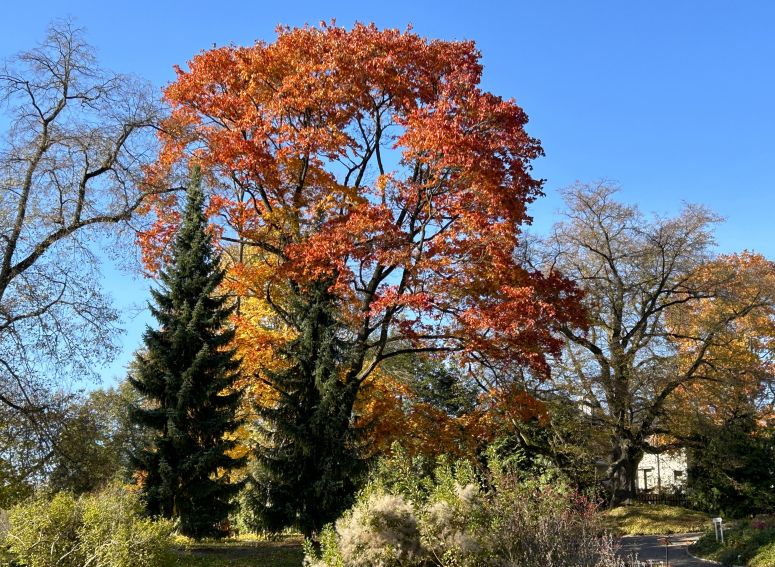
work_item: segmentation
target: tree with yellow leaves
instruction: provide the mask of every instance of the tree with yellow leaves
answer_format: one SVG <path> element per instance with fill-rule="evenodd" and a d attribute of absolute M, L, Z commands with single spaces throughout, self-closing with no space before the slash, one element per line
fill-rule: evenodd
<path fill-rule="evenodd" d="M 590 326 L 586 333 L 565 326 L 566 345 L 562 358 L 556 366 L 551 384 L 580 404 L 582 416 L 607 432 L 610 438 L 607 475 L 614 504 L 634 495 L 637 465 L 645 452 L 659 452 L 681 442 L 674 436 L 682 430 L 677 417 L 697 407 L 712 409 L 711 400 L 727 404 L 741 396 L 751 396 L 771 382 L 772 373 L 764 354 L 772 348 L 775 293 L 775 265 L 758 254 L 713 255 L 713 226 L 720 219 L 701 206 L 688 206 L 673 218 L 646 218 L 637 208 L 613 200 L 617 189 L 604 183 L 596 185 L 578 185 L 566 190 L 566 220 L 556 226 L 553 235 L 543 242 L 541 262 L 578 281 L 583 288 Z"/>

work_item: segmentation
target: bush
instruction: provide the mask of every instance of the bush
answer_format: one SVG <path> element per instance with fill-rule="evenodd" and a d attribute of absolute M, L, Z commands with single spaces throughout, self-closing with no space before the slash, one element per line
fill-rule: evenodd
<path fill-rule="evenodd" d="M 518 483 L 508 476 L 500 481 L 495 494 L 490 499 L 490 525 L 488 547 L 497 560 L 494 565 L 547 566 L 581 565 L 586 566 L 610 566 L 619 564 L 612 537 L 603 533 L 599 526 L 596 507 L 582 496 L 566 488 L 534 483 Z"/>
<path fill-rule="evenodd" d="M 723 544 L 717 541 L 713 532 L 706 534 L 695 544 L 690 549 L 693 554 L 706 559 L 710 559 L 725 565 L 744 564 L 754 567 L 772 567 L 775 563 L 775 516 L 767 515 L 759 515 L 751 519 L 736 520 L 725 531 L 725 540 Z"/>
<path fill-rule="evenodd" d="M 69 493 L 57 493 L 50 500 L 41 496 L 34 497 L 12 508 L 9 514 L 10 526 L 6 539 L 12 552 L 28 567 L 79 567 L 84 564 L 85 557 L 79 541 L 78 530 L 81 524 L 81 510 L 77 499 Z"/>
<path fill-rule="evenodd" d="M 50 498 L 39 495 L 13 508 L 10 513 L 10 528 L 6 540 L 11 551 L 28 567 L 79 567 L 86 565 L 93 567 L 162 567 L 172 564 L 173 557 L 169 541 L 174 525 L 167 520 L 155 521 L 142 517 L 142 505 L 137 495 L 115 486 L 98 494 L 76 498 L 68 493 L 58 493 Z"/>
<path fill-rule="evenodd" d="M 420 554 L 421 550 L 418 523 L 411 505 L 402 496 L 374 492 L 337 522 L 338 545 L 346 564 L 353 567 L 368 567 L 372 565 L 386 566 L 412 564 Z"/>
<path fill-rule="evenodd" d="M 597 526 L 595 508 L 586 499 L 567 489 L 543 483 L 520 480 L 513 474 L 494 466 L 489 469 L 484 490 L 470 464 L 441 461 L 432 473 L 410 477 L 396 472 L 420 471 L 427 468 L 415 460 L 410 461 L 400 452 L 379 466 L 366 487 L 359 495 L 353 508 L 321 534 L 319 552 L 308 542 L 305 548 L 305 565 L 312 567 L 459 567 L 498 566 L 549 567 L 571 565 L 602 567 L 621 565 L 615 554 L 612 539 L 602 534 Z"/>
<path fill-rule="evenodd" d="M 87 557 L 91 558 L 95 567 L 161 567 L 172 562 L 170 538 L 174 526 L 170 520 L 153 520 L 143 516 L 144 508 L 137 494 L 128 492 L 118 487 L 112 487 L 96 495 L 81 498 L 82 514 L 82 525 L 79 531 L 80 540 L 86 551 Z"/>

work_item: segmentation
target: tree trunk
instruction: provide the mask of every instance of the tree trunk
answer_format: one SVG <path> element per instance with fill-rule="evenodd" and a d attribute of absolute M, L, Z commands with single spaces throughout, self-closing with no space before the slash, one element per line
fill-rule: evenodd
<path fill-rule="evenodd" d="M 613 443 L 611 464 L 608 470 L 608 479 L 610 483 L 611 491 L 610 505 L 613 507 L 635 497 L 638 466 L 644 454 L 642 447 L 635 444 L 630 440 L 614 438 Z"/>

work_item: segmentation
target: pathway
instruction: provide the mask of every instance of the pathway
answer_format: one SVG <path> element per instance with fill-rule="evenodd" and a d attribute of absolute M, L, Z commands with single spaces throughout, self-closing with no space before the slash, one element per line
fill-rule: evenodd
<path fill-rule="evenodd" d="M 626 536 L 621 538 L 619 554 L 629 563 L 631 557 L 635 557 L 648 567 L 650 560 L 655 567 L 660 563 L 663 567 L 666 558 L 666 547 L 663 542 L 665 537 L 669 538 L 670 544 L 667 548 L 667 554 L 670 567 L 707 567 L 718 564 L 713 562 L 697 559 L 689 555 L 687 547 L 696 541 L 700 534 L 674 534 L 669 536 Z"/>

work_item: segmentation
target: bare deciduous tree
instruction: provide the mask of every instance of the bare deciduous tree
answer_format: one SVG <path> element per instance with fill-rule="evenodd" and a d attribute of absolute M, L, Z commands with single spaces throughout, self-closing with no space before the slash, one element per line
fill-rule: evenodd
<path fill-rule="evenodd" d="M 734 378 L 734 369 L 720 369 L 735 326 L 748 316 L 771 317 L 775 292 L 772 288 L 773 265 L 769 262 L 726 261 L 713 255 L 713 226 L 721 219 L 703 207 L 689 205 L 675 218 L 645 217 L 637 208 L 614 201 L 616 189 L 603 183 L 594 186 L 578 185 L 566 190 L 566 220 L 556 226 L 552 235 L 542 243 L 542 261 L 579 282 L 584 291 L 590 326 L 586 333 L 565 327 L 566 349 L 555 369 L 552 385 L 587 407 L 583 413 L 608 432 L 611 442 L 607 474 L 616 504 L 634 493 L 638 463 L 645 452 L 658 452 L 668 447 L 653 444 L 654 434 L 672 434 L 667 410 L 676 395 L 703 381 L 720 382 Z"/>
<path fill-rule="evenodd" d="M 0 403 L 25 416 L 33 430 L 43 432 L 46 413 L 61 395 L 52 396 L 52 392 L 64 389 L 67 378 L 81 379 L 95 374 L 95 369 L 114 349 L 117 315 L 99 286 L 98 273 L 99 258 L 94 255 L 107 229 L 128 221 L 149 190 L 141 184 L 143 166 L 155 156 L 154 130 L 159 111 L 149 85 L 130 77 L 106 72 L 99 67 L 80 30 L 63 21 L 52 26 L 40 46 L 17 55 L 0 67 L 0 96 L 8 129 L 0 141 Z"/>

